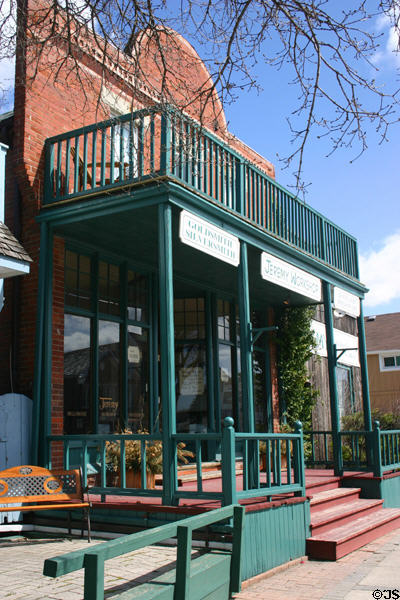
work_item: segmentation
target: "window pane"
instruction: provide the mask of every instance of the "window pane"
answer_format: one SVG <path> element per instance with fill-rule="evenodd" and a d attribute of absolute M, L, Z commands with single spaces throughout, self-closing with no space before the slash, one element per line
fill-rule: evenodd
<path fill-rule="evenodd" d="M 66 250 L 65 255 L 65 303 L 70 306 L 75 306 L 90 310 L 91 278 L 90 279 L 91 262 L 90 257 Z"/>
<path fill-rule="evenodd" d="M 400 356 L 396 356 L 396 366 L 400 366 Z"/>
<path fill-rule="evenodd" d="M 128 427 L 134 432 L 144 428 L 149 430 L 149 420 L 148 416 L 149 400 L 149 358 L 148 335 L 145 329 L 133 326 L 128 326 L 128 348 L 127 352 L 128 368 Z"/>
<path fill-rule="evenodd" d="M 142 322 L 148 322 L 148 302 L 149 298 L 148 289 L 148 277 L 145 275 L 131 271 L 128 271 L 128 305 L 127 310 L 129 319 Z"/>
<path fill-rule="evenodd" d="M 113 433 L 119 431 L 120 417 L 120 328 L 118 324 L 106 321 L 99 321 L 99 433 Z"/>
<path fill-rule="evenodd" d="M 83 434 L 92 432 L 90 408 L 91 406 L 90 395 L 91 362 L 90 349 L 90 318 L 65 314 L 64 319 L 64 433 L 69 434 Z"/>
<path fill-rule="evenodd" d="M 351 369 L 346 368 L 338 366 L 336 370 L 337 376 L 337 387 L 338 395 L 339 413 L 340 417 L 350 414 L 354 412 L 354 405 L 352 383 L 352 378 Z"/>
<path fill-rule="evenodd" d="M 120 314 L 120 290 L 119 267 L 100 260 L 99 265 L 99 279 L 98 283 L 99 291 L 99 311 L 102 313 L 111 314 L 117 316 Z"/>
<path fill-rule="evenodd" d="M 191 298 L 187 299 L 178 299 L 174 300 L 175 339 L 204 339 L 205 335 L 205 327 L 204 300 L 201 298 Z"/>
<path fill-rule="evenodd" d="M 394 367 L 395 365 L 395 360 L 394 356 L 390 356 L 392 357 L 384 357 L 384 366 L 387 367 Z"/>
<path fill-rule="evenodd" d="M 259 351 L 253 351 L 253 380 L 254 396 L 255 418 L 256 431 L 267 431 L 267 404 L 266 381 L 266 375 L 265 352 Z"/>
<path fill-rule="evenodd" d="M 176 346 L 175 356 L 176 366 L 176 389 L 177 431 L 182 432 L 205 432 L 207 429 L 207 392 L 206 369 L 206 357 L 204 347 L 200 344 L 185 344 Z"/>
<path fill-rule="evenodd" d="M 233 401 L 232 362 L 232 347 L 229 345 L 219 344 L 218 352 L 219 358 L 219 382 L 221 411 L 221 426 L 225 417 L 232 417 L 236 421 L 234 412 Z"/>

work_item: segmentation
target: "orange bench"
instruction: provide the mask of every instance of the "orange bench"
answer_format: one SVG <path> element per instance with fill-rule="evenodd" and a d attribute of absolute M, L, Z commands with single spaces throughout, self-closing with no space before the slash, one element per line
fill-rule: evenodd
<path fill-rule="evenodd" d="M 0 512 L 21 511 L 19 512 L 59 509 L 66 509 L 70 511 L 74 509 L 82 509 L 87 521 L 88 540 L 90 543 L 90 517 L 89 510 L 92 503 L 84 500 L 81 471 L 77 469 L 69 470 L 49 470 L 41 467 L 26 465 L 0 471 L 0 504 L 6 506 L 0 506 Z M 71 535 L 71 515 L 69 511 L 68 531 Z M 83 537 L 84 524 L 82 519 L 82 527 L 81 532 Z M 16 503 L 23 503 L 23 506 L 15 506 Z"/>

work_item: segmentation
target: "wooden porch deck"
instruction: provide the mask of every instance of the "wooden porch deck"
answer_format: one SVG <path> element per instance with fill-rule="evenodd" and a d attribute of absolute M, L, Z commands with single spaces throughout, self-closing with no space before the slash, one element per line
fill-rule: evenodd
<path fill-rule="evenodd" d="M 180 501 L 179 506 L 170 506 L 162 505 L 161 498 L 156 497 L 130 496 L 113 495 L 111 491 L 103 501 L 99 495 L 89 495 L 94 508 L 99 508 L 121 510 L 130 510 L 140 512 L 169 512 L 187 514 L 196 514 L 217 508 L 221 505 L 220 500 L 198 499 L 186 498 Z M 306 469 L 306 492 L 307 496 L 317 489 L 330 483 L 335 484 L 339 481 L 340 477 L 335 476 L 332 469 Z M 272 496 L 268 503 L 265 496 L 240 500 L 240 504 L 245 505 L 247 511 L 263 508 L 266 504 L 299 501 L 291 493 L 286 495 Z M 222 492 L 222 479 L 220 471 L 215 471 L 210 473 L 208 477 L 203 480 L 203 490 L 207 492 Z M 185 481 L 181 479 L 181 489 L 196 491 L 197 487 L 197 481 Z M 236 475 L 237 490 L 243 489 L 243 479 L 241 473 Z M 282 482 L 286 481 L 287 472 L 282 470 Z M 366 476 L 365 472 L 359 474 Z M 353 472 L 352 476 L 358 475 Z"/>

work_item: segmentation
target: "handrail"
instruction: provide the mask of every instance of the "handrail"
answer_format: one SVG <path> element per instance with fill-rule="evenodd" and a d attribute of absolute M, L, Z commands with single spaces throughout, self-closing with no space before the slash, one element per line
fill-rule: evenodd
<path fill-rule="evenodd" d="M 178 476 L 172 484 L 173 495 L 176 500 L 187 498 L 215 500 L 226 506 L 237 502 L 238 498 L 248 498 L 293 493 L 304 497 L 305 488 L 303 442 L 301 424 L 297 425 L 296 432 L 288 434 L 282 433 L 247 433 L 235 432 L 232 418 L 226 417 L 222 433 L 198 433 L 194 434 L 178 433 L 172 435 L 176 455 L 178 445 L 183 442 L 191 443 L 195 451 L 196 475 L 196 489 L 178 488 Z M 88 473 L 88 462 L 98 462 L 100 472 L 100 485 L 92 487 L 92 493 L 107 495 L 162 496 L 162 488 L 148 489 L 146 477 L 146 446 L 151 442 L 161 443 L 161 434 L 97 434 L 75 435 L 51 435 L 47 437 L 51 467 L 51 452 L 52 444 L 63 443 L 64 467 L 69 469 L 71 461 L 71 451 L 80 449 L 84 484 L 87 485 Z M 209 491 L 204 488 L 202 464 L 202 444 L 211 441 L 221 446 L 221 490 Z M 144 459 L 141 463 L 141 488 L 126 488 L 126 444 L 132 440 L 140 441 L 140 452 Z M 107 448 L 118 443 L 117 450 L 120 476 L 119 487 L 110 487 L 107 483 Z M 237 448 L 243 453 L 243 475 L 237 477 L 235 460 Z M 260 444 L 264 444 L 268 467 L 260 474 Z M 286 467 L 281 463 L 281 449 L 287 458 Z M 90 460 L 91 452 L 96 454 L 96 461 Z"/>
<path fill-rule="evenodd" d="M 271 178 L 262 170 L 197 122 L 174 109 L 155 106 L 48 138 L 45 143 L 46 156 L 44 204 L 96 194 L 163 177 L 175 180 L 204 197 L 241 216 L 276 237 L 354 278 L 358 279 L 357 243 L 355 239 Z"/>
<path fill-rule="evenodd" d="M 158 543 L 170 538 L 178 537 L 176 588 L 175 592 L 177 600 L 188 598 L 186 587 L 181 585 L 182 579 L 190 579 L 190 560 L 192 531 L 201 528 L 208 526 L 233 517 L 233 533 L 232 554 L 230 572 L 230 588 L 232 593 L 241 591 L 241 573 L 240 569 L 243 525 L 245 508 L 233 505 L 181 520 L 177 522 L 160 526 L 149 530 L 123 536 L 103 543 L 88 549 L 83 549 L 45 560 L 43 574 L 50 577 L 57 577 L 85 568 L 84 585 L 84 600 L 104 600 L 104 563 L 108 560 L 140 549 L 147 546 Z"/>
<path fill-rule="evenodd" d="M 386 472 L 400 469 L 400 430 L 381 430 L 379 422 L 375 420 L 372 431 L 359 430 L 338 432 L 338 436 L 341 441 L 343 457 L 343 469 L 350 471 L 372 471 L 375 477 L 382 477 Z M 329 466 L 333 465 L 332 448 L 332 441 L 333 431 L 306 431 L 305 436 L 311 440 L 311 456 L 306 459 L 307 465 L 324 465 Z M 318 445 L 318 439 L 321 435 L 324 441 L 324 446 Z"/>

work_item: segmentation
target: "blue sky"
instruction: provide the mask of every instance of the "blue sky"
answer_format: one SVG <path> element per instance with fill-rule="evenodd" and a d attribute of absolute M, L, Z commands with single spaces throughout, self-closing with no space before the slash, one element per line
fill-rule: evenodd
<path fill-rule="evenodd" d="M 378 314 L 400 311 L 400 195 L 399 191 L 400 153 L 400 124 L 389 131 L 389 141 L 381 144 L 375 132 L 371 129 L 366 152 L 352 162 L 357 152 L 353 149 L 341 149 L 327 157 L 330 149 L 328 140 L 317 140 L 315 134 L 310 140 L 306 150 L 303 174 L 304 181 L 310 184 L 307 189 L 305 201 L 332 221 L 357 238 L 360 257 L 361 280 L 371 289 L 364 302 L 365 314 Z M 292 106 L 289 87 L 283 73 L 277 74 L 269 70 L 262 74 L 263 94 L 243 93 L 235 103 L 225 108 L 230 130 L 275 164 L 277 181 L 287 187 L 294 185 L 293 168 L 284 169 L 278 157 L 286 156 L 291 150 L 291 135 L 286 118 Z M 382 66 L 388 77 L 395 77 L 395 59 L 386 61 Z"/>
<path fill-rule="evenodd" d="M 330 150 L 329 139 L 317 139 L 317 131 L 309 140 L 305 155 L 303 178 L 309 185 L 305 201 L 358 239 L 362 280 L 370 289 L 364 304 L 366 314 L 378 314 L 400 311 L 400 200 L 399 196 L 400 146 L 400 124 L 389 130 L 388 141 L 381 144 L 373 128 L 368 131 L 368 150 L 353 163 L 357 150 L 344 148 L 327 157 Z M 289 84 L 291 76 L 285 68 L 278 72 L 272 68 L 259 64 L 257 68 L 257 78 L 263 89 L 259 95 L 256 91 L 241 92 L 235 103 L 226 107 L 226 114 L 231 131 L 275 164 L 277 181 L 287 187 L 294 185 L 293 168 L 283 169 L 277 156 L 286 156 L 292 152 L 291 133 L 286 119 L 296 105 L 298 91 Z M 374 64 L 380 69 L 376 76 L 378 84 L 390 86 L 399 81 L 400 54 L 393 52 L 397 41 L 386 20 L 380 19 L 375 22 L 376 29 L 382 33 L 381 44 L 374 58 Z M 1 61 L 0 66 L 0 80 L 13 79 L 13 61 Z M 1 112 L 8 109 L 3 103 Z M 168 8 L 177 3 L 173 0 Z M 201 48 L 195 48 L 202 54 Z"/>

